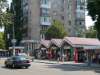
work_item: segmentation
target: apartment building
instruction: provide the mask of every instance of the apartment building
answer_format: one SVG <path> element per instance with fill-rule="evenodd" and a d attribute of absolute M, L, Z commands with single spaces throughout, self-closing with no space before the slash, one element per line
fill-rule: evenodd
<path fill-rule="evenodd" d="M 81 32 L 84 32 L 85 30 L 85 0 L 21 0 L 21 8 L 23 12 L 20 12 L 24 15 L 21 18 L 22 21 L 23 19 L 23 28 L 25 28 L 27 32 L 25 33 L 23 33 L 23 40 L 28 40 L 32 42 L 40 41 L 41 39 L 45 39 L 45 35 L 44 34 L 47 29 L 52 25 L 52 21 L 55 20 L 59 20 L 63 24 L 65 29 L 69 36 L 79 36 L 77 35 Z"/>

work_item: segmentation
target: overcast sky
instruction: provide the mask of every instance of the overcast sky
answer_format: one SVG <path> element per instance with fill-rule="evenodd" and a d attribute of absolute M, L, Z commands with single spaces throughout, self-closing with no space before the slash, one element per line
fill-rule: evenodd
<path fill-rule="evenodd" d="M 91 18 L 90 15 L 89 17 L 86 11 L 86 16 L 85 20 L 86 22 L 86 26 L 87 28 L 93 25 L 94 25 L 94 23 Z"/>

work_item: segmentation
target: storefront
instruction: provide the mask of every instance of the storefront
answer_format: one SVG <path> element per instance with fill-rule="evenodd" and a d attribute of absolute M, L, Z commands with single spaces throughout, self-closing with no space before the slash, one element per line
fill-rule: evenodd
<path fill-rule="evenodd" d="M 15 54 L 22 53 L 24 52 L 24 47 L 16 46 L 15 49 Z M 13 55 L 13 47 L 9 47 L 9 51 L 11 51 L 11 55 Z"/>
<path fill-rule="evenodd" d="M 70 53 L 71 59 L 73 59 L 76 63 L 79 62 L 85 62 L 89 61 L 90 58 L 92 62 L 93 60 L 94 59 L 92 58 L 97 57 L 98 54 L 95 54 L 97 50 L 98 52 L 100 49 L 100 41 L 97 39 L 86 38 L 72 37 L 65 37 L 64 39 L 64 43 L 67 43 L 64 45 L 68 47 L 69 45 L 71 49 L 70 50 L 71 55 Z M 64 46 L 63 47 L 64 49 Z"/>
<path fill-rule="evenodd" d="M 70 50 L 72 50 L 72 46 L 65 41 L 63 41 L 62 48 L 62 50 L 65 56 L 64 59 L 64 61 L 70 61 L 71 60 L 71 56 L 74 56 L 73 55 L 73 51 Z M 72 57 L 72 58 L 73 58 L 74 57 Z"/>
<path fill-rule="evenodd" d="M 76 63 L 81 62 L 90 62 L 91 59 L 91 62 L 96 62 L 100 63 L 100 41 L 97 39 L 88 38 L 72 37 L 66 37 L 63 39 L 58 39 L 44 40 L 41 42 L 40 49 L 44 51 L 43 52 L 47 53 L 43 55 L 45 55 L 49 58 L 47 59 L 52 59 L 57 60 L 58 58 L 59 56 L 60 58 L 60 60 L 65 61 L 75 61 Z"/>
<path fill-rule="evenodd" d="M 50 41 L 48 40 L 41 40 L 40 45 L 40 47 L 37 53 L 39 53 L 37 55 L 38 59 L 50 59 Z"/>
<path fill-rule="evenodd" d="M 11 56 L 11 52 L 8 50 L 1 50 L 0 48 L 0 57 L 7 57 Z"/>
<path fill-rule="evenodd" d="M 85 46 L 84 49 L 86 50 L 87 54 L 87 59 L 88 63 L 93 63 L 100 64 L 100 46 L 98 45 L 96 46 Z"/>
<path fill-rule="evenodd" d="M 61 60 L 62 56 L 62 51 L 61 47 L 63 40 L 61 39 L 52 39 L 51 41 L 50 48 L 52 56 L 52 60 L 58 60 L 59 58 L 59 62 Z"/>

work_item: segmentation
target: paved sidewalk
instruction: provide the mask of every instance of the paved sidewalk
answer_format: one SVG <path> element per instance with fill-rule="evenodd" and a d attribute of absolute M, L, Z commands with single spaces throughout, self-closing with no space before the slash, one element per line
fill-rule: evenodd
<path fill-rule="evenodd" d="M 78 66 L 89 67 L 87 66 L 92 67 L 96 67 L 100 68 L 100 64 L 91 64 L 91 66 L 90 66 L 86 63 L 76 63 L 73 61 L 63 62 L 59 61 L 58 63 L 58 61 L 54 61 L 44 60 L 36 60 L 38 59 L 34 60 L 34 62 L 39 63 L 54 64 L 70 64 L 74 66 Z"/>
<path fill-rule="evenodd" d="M 4 64 L 4 61 L 8 58 L 0 58 L 0 64 Z"/>

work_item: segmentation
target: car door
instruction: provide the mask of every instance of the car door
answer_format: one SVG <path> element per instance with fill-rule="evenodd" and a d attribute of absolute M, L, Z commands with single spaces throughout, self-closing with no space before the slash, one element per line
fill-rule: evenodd
<path fill-rule="evenodd" d="M 7 63 L 8 65 L 12 65 L 13 64 L 13 60 L 14 59 L 11 58 L 7 59 Z"/>

